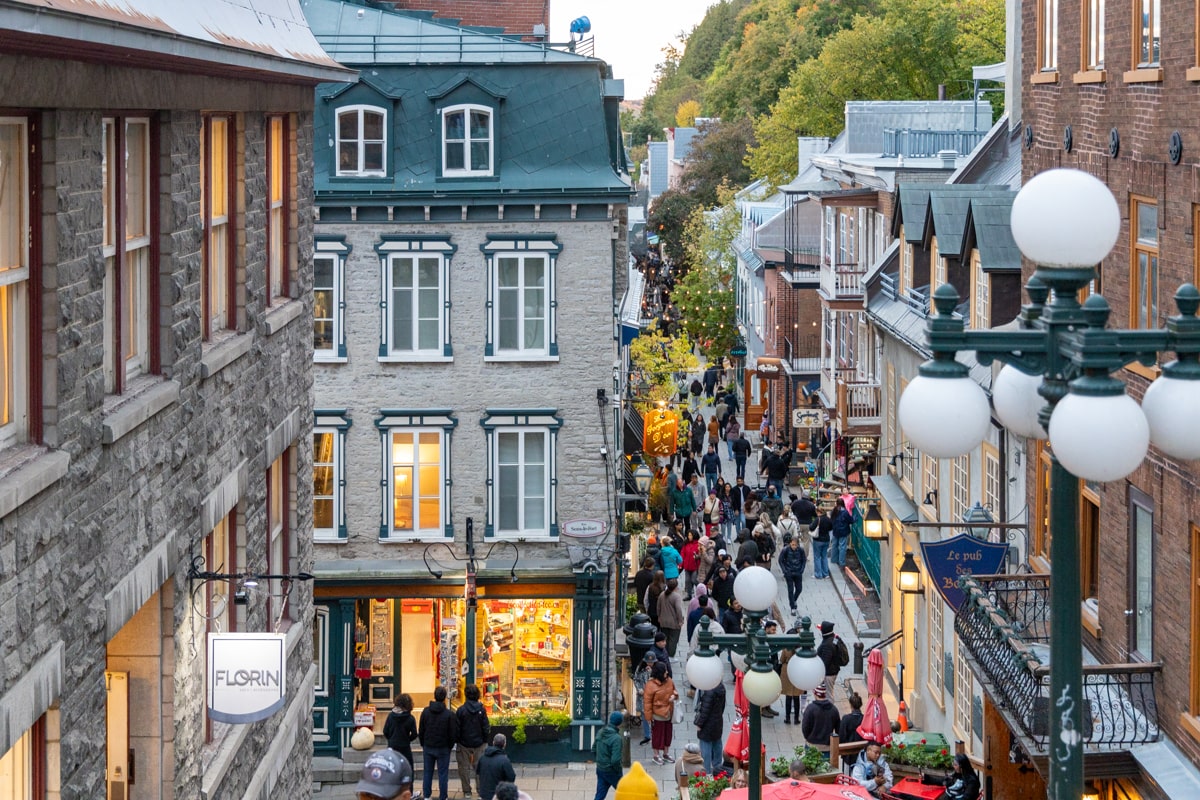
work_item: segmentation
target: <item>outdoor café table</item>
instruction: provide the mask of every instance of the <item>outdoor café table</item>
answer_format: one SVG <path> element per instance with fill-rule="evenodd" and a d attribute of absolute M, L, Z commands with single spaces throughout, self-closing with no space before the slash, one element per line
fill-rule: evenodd
<path fill-rule="evenodd" d="M 923 784 L 919 779 L 906 778 L 894 784 L 890 791 L 890 795 L 898 800 L 940 800 L 944 794 L 944 787 Z"/>

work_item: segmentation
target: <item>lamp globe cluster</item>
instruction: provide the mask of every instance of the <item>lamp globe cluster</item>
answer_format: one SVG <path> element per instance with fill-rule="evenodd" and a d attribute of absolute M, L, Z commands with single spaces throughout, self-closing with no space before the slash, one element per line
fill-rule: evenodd
<path fill-rule="evenodd" d="M 1037 418 L 1047 402 L 1037 393 L 1043 378 L 1006 365 L 995 378 L 992 396 L 997 417 L 1010 431 L 1029 438 L 1049 438 L 1056 457 L 1072 474 L 1089 481 L 1108 482 L 1130 475 L 1144 459 L 1151 441 L 1169 455 L 1182 459 L 1200 459 L 1200 371 L 1193 359 L 1186 363 L 1174 362 L 1164 367 L 1163 376 L 1151 385 L 1141 406 L 1125 394 L 1123 383 L 1110 376 L 1085 375 L 1071 382 L 1069 393 L 1056 404 L 1047 430 Z M 1060 270 L 1091 270 L 1106 257 L 1120 234 L 1120 213 L 1115 199 L 1105 184 L 1083 171 L 1056 168 L 1039 174 L 1027 183 L 1014 200 L 1011 217 L 1012 235 L 1024 255 L 1048 273 Z M 977 447 L 987 434 L 990 414 L 985 393 L 963 370 L 950 375 L 946 361 L 933 360 L 922 367 L 922 375 L 911 381 L 900 400 L 897 417 L 906 437 L 919 449 L 938 458 L 959 456 Z M 1200 294 L 1191 286 L 1180 289 L 1186 298 L 1200 300 Z"/>

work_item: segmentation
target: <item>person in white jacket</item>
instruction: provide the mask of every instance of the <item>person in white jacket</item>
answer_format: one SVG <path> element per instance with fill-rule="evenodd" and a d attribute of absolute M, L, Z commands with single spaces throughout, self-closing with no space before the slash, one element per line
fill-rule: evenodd
<path fill-rule="evenodd" d="M 893 787 L 893 775 L 886 761 L 883 757 L 881 746 L 876 742 L 870 742 L 860 754 L 852 769 L 851 776 L 860 786 L 876 797 L 881 797 Z"/>

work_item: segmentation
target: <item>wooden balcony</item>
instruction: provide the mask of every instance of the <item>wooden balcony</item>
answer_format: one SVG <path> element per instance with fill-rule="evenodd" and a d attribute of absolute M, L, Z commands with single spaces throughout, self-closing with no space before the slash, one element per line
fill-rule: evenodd
<path fill-rule="evenodd" d="M 866 273 L 857 263 L 826 263 L 821 267 L 820 284 L 820 292 L 822 297 L 827 300 L 852 300 L 861 299 L 863 292 L 863 279 Z"/>
<path fill-rule="evenodd" d="M 838 380 L 837 385 L 837 412 L 842 431 L 866 427 L 876 427 L 880 426 L 881 385 L 880 381 L 846 380 Z"/>

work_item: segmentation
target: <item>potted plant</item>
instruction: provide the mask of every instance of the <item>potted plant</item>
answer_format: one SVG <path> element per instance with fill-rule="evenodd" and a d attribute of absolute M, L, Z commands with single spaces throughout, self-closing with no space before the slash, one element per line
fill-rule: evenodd
<path fill-rule="evenodd" d="M 651 514 L 654 521 L 660 521 L 664 516 L 667 510 L 668 498 L 666 487 L 657 482 L 652 485 L 648 499 Z"/>
<path fill-rule="evenodd" d="M 728 772 L 722 771 L 713 776 L 701 771 L 689 776 L 687 789 L 690 800 L 716 800 L 723 791 L 730 786 L 730 776 Z"/>
<path fill-rule="evenodd" d="M 837 773 L 833 768 L 826 754 L 815 748 L 806 745 L 802 745 L 795 748 L 795 754 L 804 764 L 806 772 L 806 780 L 817 783 L 833 783 Z"/>
<path fill-rule="evenodd" d="M 768 764 L 767 773 L 768 778 L 776 780 L 787 778 L 790 772 L 790 760 L 784 756 L 779 756 L 770 759 Z"/>
<path fill-rule="evenodd" d="M 564 711 L 546 708 L 535 708 L 528 711 L 524 717 L 524 725 L 518 728 L 518 735 L 523 735 L 524 740 L 533 743 L 558 741 L 570 726 L 571 718 L 569 714 Z M 515 739 L 520 743 L 525 743 L 520 739 Z"/>

